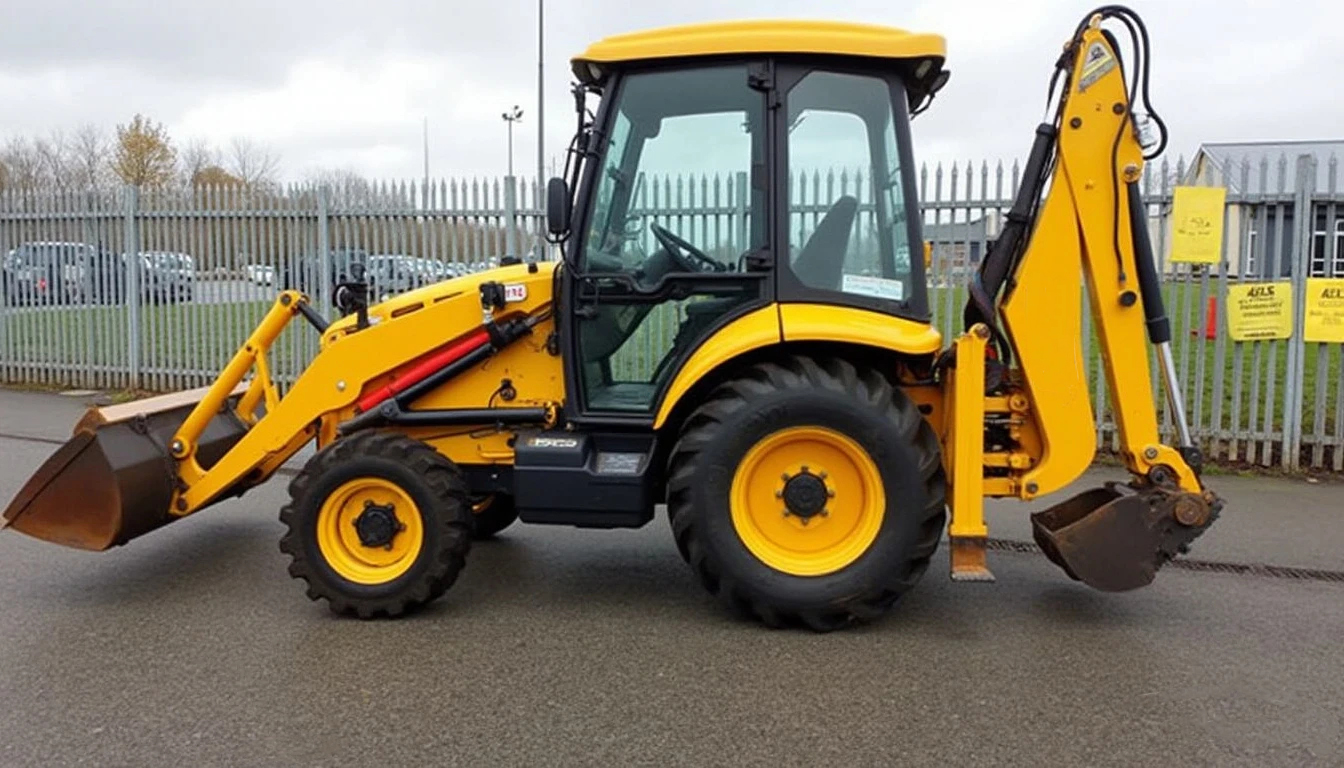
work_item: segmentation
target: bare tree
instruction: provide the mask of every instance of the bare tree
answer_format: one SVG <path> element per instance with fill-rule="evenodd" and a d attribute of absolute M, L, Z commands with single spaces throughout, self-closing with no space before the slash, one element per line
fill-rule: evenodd
<path fill-rule="evenodd" d="M 267 147 L 245 138 L 234 138 L 230 144 L 228 170 L 234 176 L 240 179 L 247 187 L 267 186 L 274 183 L 274 177 L 279 165 L 279 157 Z"/>
<path fill-rule="evenodd" d="M 304 181 L 315 187 L 326 187 L 335 201 L 365 200 L 371 196 L 372 187 L 368 179 L 351 169 L 319 169 L 308 173 Z"/>
<path fill-rule="evenodd" d="M 181 152 L 179 158 L 179 171 L 183 182 L 187 184 L 195 184 L 200 174 L 208 168 L 221 167 L 223 163 L 218 150 L 214 149 L 203 139 L 192 139 Z"/>
<path fill-rule="evenodd" d="M 43 165 L 41 157 L 35 149 L 31 141 L 24 137 L 16 137 L 9 140 L 0 154 L 0 160 L 7 168 L 7 185 L 13 189 L 28 191 L 43 187 Z"/>
<path fill-rule="evenodd" d="M 93 190 L 100 189 L 108 183 L 110 174 L 111 149 L 105 133 L 95 125 L 90 123 L 82 126 L 72 134 L 69 143 L 69 171 L 71 175 L 71 184 L 80 189 Z"/>
<path fill-rule="evenodd" d="M 42 185 L 54 189 L 63 190 L 70 186 L 72 175 L 70 165 L 71 155 L 68 143 L 63 133 L 58 130 L 45 139 L 38 139 L 32 144 L 39 161 Z"/>

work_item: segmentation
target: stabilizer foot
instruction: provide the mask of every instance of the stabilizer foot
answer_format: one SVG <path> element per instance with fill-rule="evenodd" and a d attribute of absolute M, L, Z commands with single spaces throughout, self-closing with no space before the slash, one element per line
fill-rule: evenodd
<path fill-rule="evenodd" d="M 995 582 L 995 577 L 987 566 L 986 546 L 987 540 L 983 537 L 952 537 L 951 542 L 951 577 L 953 581 L 964 582 Z"/>

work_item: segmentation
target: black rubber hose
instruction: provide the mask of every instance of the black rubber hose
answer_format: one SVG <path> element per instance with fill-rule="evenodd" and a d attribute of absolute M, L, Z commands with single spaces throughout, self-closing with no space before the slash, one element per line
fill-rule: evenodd
<path fill-rule="evenodd" d="M 1127 187 L 1132 239 L 1148 336 L 1153 344 L 1169 343 L 1171 339 L 1171 326 L 1166 314 L 1153 252 L 1146 224 L 1146 211 L 1137 182 L 1128 182 Z"/>
<path fill-rule="evenodd" d="M 1015 200 L 1006 217 L 1006 223 L 999 237 L 983 260 L 976 279 L 972 283 L 970 292 L 974 311 L 968 312 L 965 318 L 967 330 L 976 322 L 985 322 L 993 327 L 997 326 L 996 300 L 1003 284 L 1022 252 L 1042 189 L 1047 166 L 1054 153 L 1058 129 L 1048 123 L 1042 123 L 1038 127 Z"/>

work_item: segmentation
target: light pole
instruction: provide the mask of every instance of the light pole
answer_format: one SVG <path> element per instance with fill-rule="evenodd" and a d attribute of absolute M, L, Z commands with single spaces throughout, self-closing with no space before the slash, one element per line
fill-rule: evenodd
<path fill-rule="evenodd" d="M 537 93 L 537 141 L 536 176 L 534 190 L 534 206 L 539 212 L 545 209 L 542 202 L 546 181 L 544 174 L 545 122 L 544 77 L 544 0 L 538 0 L 537 8 L 538 48 L 537 52 L 538 66 Z M 539 260 L 544 257 L 545 239 L 543 235 L 545 228 L 543 217 L 537 216 L 537 256 Z"/>
<path fill-rule="evenodd" d="M 503 113 L 502 118 L 508 125 L 508 176 L 511 180 L 514 174 L 513 169 L 513 130 L 514 124 L 521 121 L 523 115 L 523 111 L 519 106 L 515 105 L 512 109 Z"/>

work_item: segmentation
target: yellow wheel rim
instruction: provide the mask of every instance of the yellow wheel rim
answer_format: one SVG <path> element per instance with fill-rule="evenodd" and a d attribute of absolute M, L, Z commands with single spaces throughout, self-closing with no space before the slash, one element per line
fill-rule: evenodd
<path fill-rule="evenodd" d="M 868 453 L 854 440 L 834 430 L 817 427 L 789 427 L 766 436 L 749 450 L 734 474 L 730 495 L 732 523 L 742 542 L 753 555 L 770 568 L 795 576 L 820 576 L 843 569 L 860 558 L 874 542 L 884 519 L 886 500 L 880 472 Z"/>
<path fill-rule="evenodd" d="M 369 585 L 383 584 L 394 580 L 406 572 L 417 559 L 424 541 L 424 526 L 417 506 L 404 489 L 394 483 L 380 478 L 365 477 L 348 481 L 328 496 L 318 513 L 317 526 L 317 541 L 324 560 L 340 576 L 352 582 Z M 367 546 L 361 539 L 356 522 L 372 507 L 390 510 L 397 528 L 385 545 Z"/>

